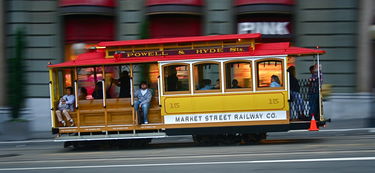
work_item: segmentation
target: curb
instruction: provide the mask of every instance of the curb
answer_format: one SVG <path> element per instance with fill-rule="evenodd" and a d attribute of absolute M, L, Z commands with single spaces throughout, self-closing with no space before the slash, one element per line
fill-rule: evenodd
<path fill-rule="evenodd" d="M 370 133 L 375 133 L 375 128 L 355 128 L 351 129 L 324 129 L 317 131 L 312 132 L 307 130 L 294 130 L 286 132 L 270 132 L 275 134 L 290 133 L 302 133 L 311 132 L 311 134 L 323 133 L 330 132 L 357 132 L 362 131 Z M 19 144 L 38 143 L 49 143 L 54 142 L 58 143 L 60 142 L 56 142 L 54 139 L 50 138 L 51 139 L 34 139 L 19 141 L 0 141 L 0 145 L 3 144 Z M 191 136 L 189 135 L 183 135 L 181 136 L 176 136 L 166 137 L 169 138 L 173 138 L 184 137 L 186 138 Z"/>

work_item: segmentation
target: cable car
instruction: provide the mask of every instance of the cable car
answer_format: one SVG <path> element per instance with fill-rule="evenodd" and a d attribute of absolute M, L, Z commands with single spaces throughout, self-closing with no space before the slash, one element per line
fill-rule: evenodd
<path fill-rule="evenodd" d="M 325 54 L 323 50 L 294 47 L 287 42 L 275 43 L 258 43 L 262 34 L 234 34 L 232 35 L 221 35 L 118 41 L 100 42 L 97 47 L 89 49 L 86 53 L 80 54 L 75 60 L 49 65 L 51 114 L 52 131 L 56 141 L 64 141 L 67 146 L 76 144 L 81 141 L 96 141 L 100 140 L 119 141 L 127 143 L 146 144 L 154 138 L 162 138 L 175 135 L 192 135 L 195 142 L 203 144 L 247 142 L 258 141 L 265 138 L 267 132 L 279 132 L 300 129 L 309 129 L 310 123 L 311 101 L 306 94 L 300 93 L 301 106 L 296 110 L 293 105 L 291 87 L 288 69 L 290 60 L 299 56 Z M 145 113 L 133 108 L 137 99 L 134 93 L 141 88 L 140 83 L 146 83 L 148 89 L 152 94 L 147 116 L 147 125 L 142 118 Z M 58 118 L 59 103 L 65 94 L 65 88 L 70 88 L 74 101 L 71 105 L 73 109 L 60 113 Z M 319 109 L 315 116 L 318 126 L 322 126 L 327 122 L 322 115 L 320 93 L 319 98 L 315 103 L 315 108 Z M 308 83 L 299 85 L 304 89 L 311 87 Z M 67 111 L 69 116 L 64 116 Z"/>

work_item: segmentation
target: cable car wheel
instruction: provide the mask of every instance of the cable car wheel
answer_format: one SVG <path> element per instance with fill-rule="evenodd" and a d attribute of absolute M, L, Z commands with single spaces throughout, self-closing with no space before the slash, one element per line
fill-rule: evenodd
<path fill-rule="evenodd" d="M 266 139 L 267 135 L 266 133 L 253 133 L 249 134 L 242 134 L 242 140 L 245 144 L 249 144 L 258 143 L 265 139 Z"/>
<path fill-rule="evenodd" d="M 241 136 L 238 134 L 222 134 L 218 135 L 193 135 L 193 138 L 194 142 L 200 145 L 208 146 L 211 145 L 228 145 L 239 144 L 241 140 Z"/>

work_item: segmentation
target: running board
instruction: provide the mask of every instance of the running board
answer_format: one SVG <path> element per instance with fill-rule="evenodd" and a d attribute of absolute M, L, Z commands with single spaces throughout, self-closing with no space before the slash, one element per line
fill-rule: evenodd
<path fill-rule="evenodd" d="M 112 140 L 131 139 L 150 139 L 163 138 L 167 137 L 166 133 L 162 132 L 158 132 L 160 133 L 147 133 L 127 134 L 119 134 L 99 135 L 89 135 L 73 136 L 65 135 L 55 138 L 54 142 L 61 142 L 80 141 L 86 141 L 105 140 Z"/>

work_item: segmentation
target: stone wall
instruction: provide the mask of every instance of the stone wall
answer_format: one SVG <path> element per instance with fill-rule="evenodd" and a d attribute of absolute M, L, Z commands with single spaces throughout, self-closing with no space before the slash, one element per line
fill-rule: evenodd
<path fill-rule="evenodd" d="M 61 35 L 58 25 L 58 19 L 57 0 L 6 0 L 6 11 L 7 19 L 6 23 L 7 27 L 6 40 L 6 57 L 11 57 L 13 53 L 15 34 L 16 30 L 20 28 L 24 28 L 26 35 L 25 65 L 26 65 L 27 98 L 49 98 L 48 83 L 49 79 L 47 66 L 49 62 L 57 63 L 62 61 L 60 43 L 58 35 Z"/>
<path fill-rule="evenodd" d="M 333 92 L 340 93 L 350 93 L 356 91 L 356 80 L 357 74 L 356 70 L 357 48 L 357 39 L 358 7 L 358 1 L 352 0 L 312 0 L 296 0 L 296 10 L 295 14 L 296 18 L 295 24 L 296 28 L 296 46 L 311 48 L 316 48 L 316 46 L 320 46 L 320 48 L 327 51 L 326 55 L 321 56 L 321 64 L 323 65 L 324 79 L 324 83 L 333 84 Z M 299 58 L 297 60 L 297 70 L 299 73 L 299 78 L 305 78 L 309 76 L 309 66 L 313 65 L 314 63 L 311 56 Z"/>

